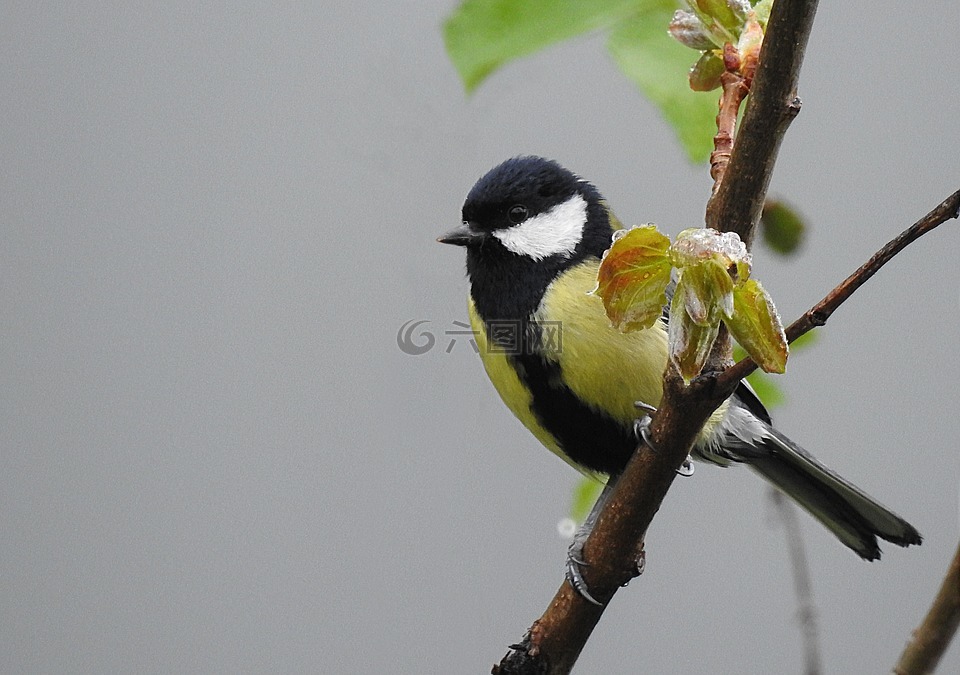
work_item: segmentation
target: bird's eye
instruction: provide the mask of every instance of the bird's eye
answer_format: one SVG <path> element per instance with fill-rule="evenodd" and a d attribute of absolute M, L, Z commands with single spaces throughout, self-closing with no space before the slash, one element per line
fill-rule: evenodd
<path fill-rule="evenodd" d="M 523 205 L 514 205 L 507 211 L 508 219 L 514 224 L 518 224 L 523 222 L 528 218 L 529 214 L 527 207 Z"/>

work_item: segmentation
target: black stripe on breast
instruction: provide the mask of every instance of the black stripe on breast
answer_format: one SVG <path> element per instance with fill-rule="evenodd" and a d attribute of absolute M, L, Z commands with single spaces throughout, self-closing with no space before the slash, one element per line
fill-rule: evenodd
<path fill-rule="evenodd" d="M 524 334 L 524 348 L 520 353 L 510 356 L 509 360 L 532 395 L 531 409 L 542 426 L 554 436 L 563 452 L 576 464 L 596 472 L 612 475 L 622 472 L 638 443 L 630 429 L 603 413 L 587 405 L 563 384 L 561 368 L 556 362 L 544 359 L 532 346 L 537 337 L 535 324 L 527 324 L 532 328 Z"/>

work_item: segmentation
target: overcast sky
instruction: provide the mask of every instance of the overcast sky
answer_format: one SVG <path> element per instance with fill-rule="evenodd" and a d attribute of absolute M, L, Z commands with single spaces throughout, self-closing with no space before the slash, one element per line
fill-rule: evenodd
<path fill-rule="evenodd" d="M 0 227 L 0 619 L 0 662 L 6 672 L 485 672 L 541 613 L 561 580 L 566 542 L 556 534 L 578 475 L 538 445 L 501 404 L 456 322 L 466 320 L 463 252 L 435 244 L 435 237 L 458 222 L 462 199 L 477 177 L 505 157 L 528 152 L 552 157 L 596 183 L 626 223 L 655 222 L 671 233 L 700 223 L 710 186 L 707 169 L 687 163 L 669 130 L 606 56 L 602 35 L 579 39 L 509 66 L 467 98 L 443 50 L 439 27 L 453 1 L 266 5 L 247 3 L 7 3 L 0 22 Z M 815 347 L 795 355 L 781 383 L 789 402 L 774 412 L 780 429 L 915 524 L 926 538 L 921 548 L 885 546 L 883 561 L 865 563 L 801 514 L 828 673 L 885 672 L 925 611 L 960 537 L 960 417 L 956 410 L 960 377 L 960 227 L 954 220 L 909 248 L 834 315 Z M 771 191 L 798 206 L 812 228 L 803 254 L 787 261 L 759 249 L 755 269 L 788 321 L 810 306 L 884 243 L 960 186 L 960 96 L 955 65 L 960 8 L 951 0 L 917 4 L 823 2 L 801 78 L 802 110 L 784 143 Z M 761 481 L 746 470 L 700 467 L 692 479 L 677 481 L 647 536 L 647 572 L 616 598 L 580 660 L 582 673 L 800 672 L 803 663 L 786 545 Z M 400 352 L 396 333 L 409 320 L 424 320 L 438 343 L 420 357 Z M 960 646 L 954 644 L 941 671 L 960 671 Z"/>

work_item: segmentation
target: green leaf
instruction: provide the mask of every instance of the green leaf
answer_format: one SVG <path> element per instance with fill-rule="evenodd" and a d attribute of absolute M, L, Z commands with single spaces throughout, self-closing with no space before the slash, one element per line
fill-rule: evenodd
<path fill-rule="evenodd" d="M 713 51 L 705 51 L 694 65 L 689 74 L 689 84 L 691 89 L 696 92 L 707 92 L 719 88 L 721 84 L 721 76 L 725 70 L 723 60 Z"/>
<path fill-rule="evenodd" d="M 771 299 L 757 279 L 748 279 L 743 284 L 736 286 L 733 292 L 734 302 L 734 311 L 732 316 L 723 318 L 730 333 L 764 371 L 781 373 L 785 371 L 788 349 L 786 339 L 780 319 Z"/>
<path fill-rule="evenodd" d="M 787 396 L 778 384 L 767 374 L 761 371 L 755 371 L 746 378 L 763 404 L 769 409 L 783 405 L 787 402 Z M 791 354 L 801 351 L 816 344 L 820 335 L 815 331 L 810 331 L 800 336 L 789 345 L 789 350 Z M 738 344 L 734 344 L 733 353 L 734 361 L 739 361 L 747 356 L 747 352 Z"/>
<path fill-rule="evenodd" d="M 689 313 L 684 297 L 688 293 L 684 286 L 684 275 L 682 275 L 671 303 L 668 331 L 668 345 L 671 359 L 683 378 L 688 383 L 701 372 L 718 333 L 719 325 L 719 318 L 704 325 L 697 324 Z"/>
<path fill-rule="evenodd" d="M 734 311 L 733 298 L 734 282 L 725 268 L 715 260 L 705 260 L 697 264 L 682 268 L 676 293 L 683 295 L 685 309 L 695 323 L 702 326 L 719 321 L 721 312 L 726 316 Z"/>
<path fill-rule="evenodd" d="M 801 335 L 788 345 L 791 353 L 800 352 L 817 344 L 820 338 L 820 333 L 816 330 L 811 330 Z M 736 342 L 733 346 L 733 357 L 735 361 L 739 361 L 748 356 L 747 352 Z"/>
<path fill-rule="evenodd" d="M 769 200 L 764 203 L 760 222 L 763 241 L 768 247 L 777 253 L 785 255 L 793 253 L 801 246 L 805 235 L 806 227 L 802 218 L 796 210 L 784 202 L 775 200 Z"/>
<path fill-rule="evenodd" d="M 583 476 L 574 489 L 571 502 L 570 517 L 579 524 L 584 522 L 603 488 L 603 483 L 594 478 L 587 476 Z"/>
<path fill-rule="evenodd" d="M 735 31 L 742 24 L 743 18 L 737 15 L 726 0 L 695 0 L 691 4 L 700 15 L 705 18 L 713 18 L 718 24 L 731 31 Z"/>
<path fill-rule="evenodd" d="M 760 400 L 768 409 L 780 406 L 786 402 L 787 398 L 778 384 L 768 375 L 762 371 L 754 370 L 746 379 L 754 390 Z M 747 356 L 746 351 L 736 342 L 733 346 L 733 361 L 738 362 Z M 791 345 L 791 348 L 796 345 Z"/>
<path fill-rule="evenodd" d="M 666 302 L 665 290 L 670 280 L 671 266 L 667 251 L 670 245 L 670 239 L 658 231 L 654 225 L 647 225 L 618 232 L 611 247 L 605 255 L 598 272 L 598 282 L 596 293 L 602 298 L 607 315 L 615 327 L 624 332 L 648 328 L 661 316 L 663 306 Z"/>
<path fill-rule="evenodd" d="M 465 0 L 444 23 L 443 34 L 447 50 L 468 92 L 472 92 L 485 78 L 506 62 L 580 34 L 610 26 L 618 20 L 652 4 L 663 5 L 664 0 L 593 0 L 586 2 L 579 0 Z M 661 31 L 665 33 L 667 22 L 662 22 Z"/>
<path fill-rule="evenodd" d="M 712 150 L 717 110 L 717 95 L 694 92 L 688 86 L 688 75 L 696 55 L 668 35 L 667 29 L 677 5 L 675 0 L 657 0 L 644 3 L 648 9 L 618 23 L 613 29 L 608 45 L 610 52 L 620 68 L 660 110 L 661 114 L 673 128 L 690 160 L 696 162 L 706 162 Z"/>

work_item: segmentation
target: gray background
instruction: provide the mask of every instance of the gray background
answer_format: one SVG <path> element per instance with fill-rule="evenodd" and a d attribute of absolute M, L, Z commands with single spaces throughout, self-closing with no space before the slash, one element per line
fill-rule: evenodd
<path fill-rule="evenodd" d="M 446 332 L 465 317 L 462 251 L 436 245 L 433 237 L 456 223 L 463 196 L 478 176 L 505 156 L 534 152 L 555 158 L 597 183 L 626 222 L 654 221 L 671 232 L 700 223 L 709 185 L 706 168 L 687 164 L 665 124 L 606 58 L 602 35 L 579 39 L 506 68 L 467 100 L 444 52 L 438 26 L 454 2 L 260 6 L 243 3 L 103 3 L 68 7 L 8 2 L 0 19 L 0 225 L 0 542 L 0 663 L 4 672 L 485 672 L 539 614 L 559 583 L 566 544 L 555 531 L 578 476 L 536 444 L 499 402 L 463 337 L 448 354 Z M 781 429 L 910 519 L 927 538 L 919 550 L 886 546 L 883 562 L 864 564 L 803 515 L 829 672 L 879 672 L 889 669 L 931 598 L 960 535 L 957 391 L 960 320 L 960 232 L 955 221 L 911 247 L 836 314 L 815 348 L 796 355 L 783 382 L 790 404 L 776 412 Z M 784 144 L 772 192 L 790 197 L 813 226 L 804 255 L 786 262 L 760 250 L 755 269 L 789 320 L 808 307 L 884 242 L 960 186 L 960 95 L 955 70 L 958 5 L 946 0 L 915 5 L 823 2 L 802 77 L 803 110 Z M 648 572 L 615 600 L 582 658 L 581 672 L 798 672 L 802 661 L 785 543 L 759 480 L 746 470 L 703 468 L 674 487 L 648 535 Z M 439 344 L 421 357 L 400 353 L 396 331 L 409 319 L 426 319 Z M 960 648 L 954 644 L 942 671 L 957 672 Z"/>

